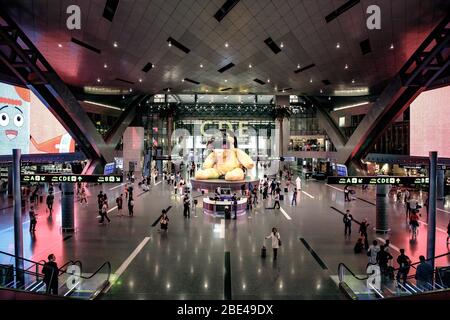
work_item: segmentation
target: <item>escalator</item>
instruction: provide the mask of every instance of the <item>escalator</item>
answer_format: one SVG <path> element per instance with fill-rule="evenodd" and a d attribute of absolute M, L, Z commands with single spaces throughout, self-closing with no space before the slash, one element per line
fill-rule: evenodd
<path fill-rule="evenodd" d="M 355 300 L 372 300 L 389 299 L 402 300 L 425 299 L 448 299 L 450 296 L 450 268 L 448 265 L 448 259 L 450 256 L 450 252 L 425 260 L 428 261 L 434 259 L 436 267 L 433 271 L 431 281 L 422 281 L 418 282 L 415 277 L 416 266 L 421 262 L 411 263 L 410 270 L 405 282 L 396 280 L 396 275 L 399 269 L 394 269 L 391 277 L 385 275 L 381 275 L 377 265 L 368 264 L 366 270 L 363 274 L 355 274 L 349 267 L 342 263 L 339 264 L 338 269 L 339 287 L 348 299 Z"/>
<path fill-rule="evenodd" d="M 106 287 L 110 284 L 111 270 L 111 266 L 109 262 L 105 262 L 95 271 L 91 273 L 83 272 L 83 267 L 81 261 L 69 261 L 59 268 L 58 271 L 51 275 L 57 277 L 58 289 L 58 295 L 47 294 L 46 285 L 43 280 L 44 275 L 42 270 L 45 264 L 44 260 L 37 262 L 0 251 L 0 291 L 0 300 L 9 299 L 25 299 L 29 300 L 54 299 L 67 299 L 90 300 L 96 299 L 100 297 Z M 17 268 L 13 265 L 17 258 L 23 263 L 23 268 Z"/>

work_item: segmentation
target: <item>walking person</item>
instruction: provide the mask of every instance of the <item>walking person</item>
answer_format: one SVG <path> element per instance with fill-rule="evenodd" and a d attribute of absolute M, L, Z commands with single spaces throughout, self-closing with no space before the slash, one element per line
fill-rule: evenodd
<path fill-rule="evenodd" d="M 29 214 L 30 222 L 29 232 L 32 233 L 36 232 L 35 231 L 37 222 L 36 215 L 33 204 L 32 206 L 30 206 Z"/>
<path fill-rule="evenodd" d="M 58 295 L 58 282 L 59 270 L 57 265 L 55 255 L 51 253 L 48 257 L 48 261 L 44 264 L 42 271 L 44 275 L 43 282 L 45 283 L 46 287 L 46 292 L 47 294 L 51 294 Z"/>
<path fill-rule="evenodd" d="M 411 228 L 412 234 L 412 239 L 415 240 L 417 236 L 417 233 L 419 225 L 419 216 L 418 216 L 416 211 L 412 211 L 412 212 L 410 215 L 410 219 L 409 223 Z"/>
<path fill-rule="evenodd" d="M 393 259 L 393 256 L 387 251 L 386 250 L 386 245 L 382 245 L 380 246 L 380 250 L 378 253 L 376 258 L 377 262 L 380 267 L 381 274 L 383 275 L 387 275 L 387 273 L 389 261 Z"/>
<path fill-rule="evenodd" d="M 107 201 L 104 201 L 102 206 L 101 213 L 101 218 L 99 222 L 99 223 L 103 223 L 105 218 L 106 218 L 106 221 L 107 219 L 109 224 L 111 222 L 107 214 L 108 212 L 108 206 Z"/>
<path fill-rule="evenodd" d="M 97 196 L 98 207 L 99 215 L 101 216 L 102 209 L 104 201 L 103 195 L 103 191 L 100 191 L 98 195 Z"/>
<path fill-rule="evenodd" d="M 168 230 L 168 225 L 169 219 L 168 217 L 165 209 L 162 210 L 162 215 L 160 221 L 160 231 L 164 231 L 167 232 Z"/>
<path fill-rule="evenodd" d="M 415 277 L 417 286 L 422 290 L 426 291 L 432 288 L 433 278 L 433 270 L 432 266 L 428 263 L 427 263 L 425 258 L 422 254 L 419 258 L 420 262 L 418 266 L 417 267 Z"/>
<path fill-rule="evenodd" d="M 272 231 L 271 234 L 265 237 L 265 239 L 271 239 L 271 243 L 273 251 L 273 260 L 275 260 L 277 259 L 277 255 L 278 249 L 281 244 L 280 234 L 279 233 L 275 227 L 271 229 L 273 230 Z"/>
<path fill-rule="evenodd" d="M 275 193 L 274 201 L 274 205 L 273 209 L 275 209 L 277 206 L 278 204 L 278 209 L 280 209 L 280 195 L 277 193 Z"/>
<path fill-rule="evenodd" d="M 367 251 L 368 259 L 368 263 L 371 264 L 377 264 L 377 258 L 378 254 L 380 251 L 381 250 L 377 240 L 374 240 L 372 244 Z"/>
<path fill-rule="evenodd" d="M 294 206 L 294 203 L 296 207 L 297 203 L 297 194 L 298 196 L 297 188 L 294 188 L 292 199 L 291 204 L 291 206 Z"/>
<path fill-rule="evenodd" d="M 123 204 L 123 194 L 119 194 L 121 195 L 116 198 L 117 209 L 118 211 L 118 215 L 122 217 L 123 216 L 122 212 Z"/>
<path fill-rule="evenodd" d="M 365 219 L 361 222 L 359 230 L 360 235 L 364 237 L 364 241 L 365 249 L 367 250 L 369 246 L 368 241 L 367 229 L 370 224 L 367 221 L 367 219 Z"/>
<path fill-rule="evenodd" d="M 400 249 L 400 254 L 397 258 L 397 262 L 399 266 L 398 272 L 396 278 L 398 283 L 400 280 L 401 277 L 404 286 L 406 283 L 407 276 L 409 272 L 411 263 L 411 261 L 409 257 L 405 255 L 405 251 L 404 249 Z"/>
<path fill-rule="evenodd" d="M 191 204 L 190 201 L 189 196 L 186 194 L 183 199 L 183 208 L 184 206 L 183 214 L 185 218 L 190 218 L 190 208 Z"/>
<path fill-rule="evenodd" d="M 348 233 L 349 237 L 351 234 L 351 228 L 353 217 L 350 213 L 350 211 L 348 210 L 346 210 L 346 213 L 343 218 L 343 222 L 345 227 L 344 234 L 346 237 Z"/>
<path fill-rule="evenodd" d="M 80 200 L 80 204 L 84 203 L 82 202 L 84 201 L 87 205 L 87 196 L 86 191 L 84 187 L 81 188 Z"/>
<path fill-rule="evenodd" d="M 405 197 L 406 213 L 405 211 L 406 219 L 407 220 L 408 220 L 410 216 L 411 210 L 411 199 L 408 195 L 408 198 Z"/>
<path fill-rule="evenodd" d="M 128 206 L 129 216 L 132 217 L 133 217 L 134 213 L 134 200 L 130 195 L 128 202 Z"/>
<path fill-rule="evenodd" d="M 345 195 L 344 199 L 345 203 L 347 201 L 351 201 L 349 197 L 350 189 L 349 191 L 349 187 L 347 184 L 344 188 L 344 195 Z"/>
<path fill-rule="evenodd" d="M 46 201 L 47 208 L 50 214 L 50 216 L 52 215 L 53 207 L 54 197 L 53 193 L 49 193 L 47 196 Z"/>

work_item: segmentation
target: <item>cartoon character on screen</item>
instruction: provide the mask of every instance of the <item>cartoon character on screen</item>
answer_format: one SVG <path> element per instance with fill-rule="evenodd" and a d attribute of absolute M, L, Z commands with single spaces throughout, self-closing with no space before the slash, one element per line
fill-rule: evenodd
<path fill-rule="evenodd" d="M 22 154 L 29 154 L 30 128 L 30 90 L 5 84 L 0 84 L 0 155 L 8 155 L 12 154 L 12 149 L 21 149 Z"/>

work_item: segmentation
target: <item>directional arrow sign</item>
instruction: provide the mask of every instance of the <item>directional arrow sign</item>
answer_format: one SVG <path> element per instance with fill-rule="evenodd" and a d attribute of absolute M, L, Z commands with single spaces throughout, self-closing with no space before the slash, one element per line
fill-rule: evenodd
<path fill-rule="evenodd" d="M 355 176 L 339 177 L 336 176 L 332 177 L 331 176 L 327 178 L 327 184 L 354 185 L 360 185 L 365 184 L 369 185 L 388 184 L 388 185 L 395 184 L 403 184 L 407 185 L 412 184 L 429 184 L 429 177 L 420 177 L 398 176 L 382 176 L 370 177 L 371 176 L 358 177 L 360 176 L 354 177 Z"/>
<path fill-rule="evenodd" d="M 24 174 L 20 176 L 22 182 L 47 182 L 49 181 L 54 182 L 75 183 L 79 182 L 94 183 L 123 183 L 123 176 L 119 175 L 91 175 L 59 174 Z"/>

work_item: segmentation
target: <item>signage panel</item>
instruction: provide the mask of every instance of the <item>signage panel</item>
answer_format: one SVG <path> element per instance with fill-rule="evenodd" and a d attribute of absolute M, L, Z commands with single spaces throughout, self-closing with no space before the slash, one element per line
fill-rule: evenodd
<path fill-rule="evenodd" d="M 366 184 L 364 185 L 393 184 L 397 185 L 400 184 L 429 184 L 429 177 L 420 177 L 398 176 L 348 176 L 344 177 L 330 176 L 326 178 L 328 184 L 353 185 L 359 185 Z"/>
<path fill-rule="evenodd" d="M 21 174 L 21 182 L 32 182 L 61 183 L 59 182 L 70 183 L 123 183 L 123 176 L 119 175 L 82 175 L 68 174 L 64 175 L 58 174 Z"/>

